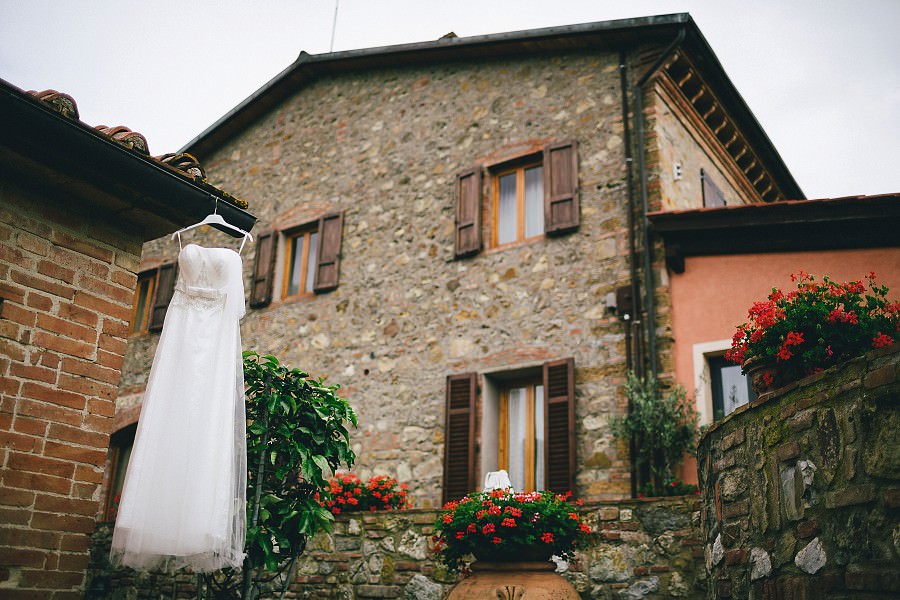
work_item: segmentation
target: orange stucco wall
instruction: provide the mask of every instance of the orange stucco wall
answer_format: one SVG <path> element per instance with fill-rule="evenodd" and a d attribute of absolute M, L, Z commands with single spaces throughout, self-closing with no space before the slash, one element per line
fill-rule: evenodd
<path fill-rule="evenodd" d="M 670 275 L 670 284 L 676 379 L 690 392 L 696 388 L 693 350 L 695 345 L 731 338 L 737 325 L 746 321 L 748 309 L 754 301 L 764 300 L 773 286 L 788 290 L 795 288 L 789 276 L 802 270 L 820 277 L 826 274 L 836 281 L 858 280 L 874 270 L 878 282 L 887 285 L 892 299 L 900 299 L 900 248 L 877 249 L 689 257 L 686 261 L 685 273 Z M 696 468 L 692 462 L 683 466 L 685 479 L 691 481 L 697 476 L 691 470 Z"/>

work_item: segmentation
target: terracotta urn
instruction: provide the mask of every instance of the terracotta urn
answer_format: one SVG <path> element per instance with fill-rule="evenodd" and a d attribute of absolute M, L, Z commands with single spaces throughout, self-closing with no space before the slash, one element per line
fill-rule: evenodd
<path fill-rule="evenodd" d="M 567 580 L 555 572 L 556 564 L 550 561 L 530 562 L 488 562 L 478 561 L 472 564 L 472 574 L 455 585 L 446 600 L 566 600 L 580 600 L 580 596 Z"/>
<path fill-rule="evenodd" d="M 751 387 L 758 396 L 776 389 L 785 384 L 782 374 L 779 369 L 775 360 L 767 357 L 754 357 L 746 361 L 742 368 L 743 373 L 748 377 Z"/>

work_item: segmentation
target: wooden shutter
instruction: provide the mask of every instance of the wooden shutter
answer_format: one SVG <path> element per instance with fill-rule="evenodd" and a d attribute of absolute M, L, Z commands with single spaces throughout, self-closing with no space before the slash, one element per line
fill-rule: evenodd
<path fill-rule="evenodd" d="M 573 231 L 579 227 L 578 175 L 576 141 L 568 141 L 548 146 L 544 151 L 544 194 L 545 234 L 556 235 Z"/>
<path fill-rule="evenodd" d="M 161 265 L 158 269 L 156 288 L 148 326 L 148 330 L 153 331 L 158 331 L 162 329 L 168 306 L 174 293 L 174 289 L 176 281 L 176 265 L 173 263 Z"/>
<path fill-rule="evenodd" d="M 705 207 L 710 207 L 725 206 L 726 204 L 725 198 L 723 193 L 705 171 L 701 168 L 700 172 L 702 185 L 703 205 Z"/>
<path fill-rule="evenodd" d="M 474 469 L 475 453 L 474 449 L 475 401 L 477 390 L 477 375 L 472 373 L 448 376 L 446 387 L 445 433 L 443 491 L 443 503 L 458 499 L 475 490 Z"/>
<path fill-rule="evenodd" d="M 557 493 L 563 493 L 570 490 L 574 493 L 575 482 L 574 389 L 574 360 L 570 358 L 548 362 L 543 365 L 543 378 L 545 405 L 545 479 L 547 489 Z"/>
<path fill-rule="evenodd" d="M 481 202 L 482 184 L 481 168 L 477 167 L 457 175 L 456 182 L 455 240 L 454 253 L 456 258 L 466 257 L 480 252 L 482 248 Z"/>
<path fill-rule="evenodd" d="M 250 306 L 255 308 L 267 306 L 271 302 L 274 276 L 277 232 L 272 230 L 257 236 L 255 260 L 251 285 Z"/>
<path fill-rule="evenodd" d="M 342 213 L 335 213 L 322 217 L 319 221 L 319 231 L 314 286 L 314 292 L 319 293 L 330 291 L 338 287 L 340 254 L 342 238 Z"/>

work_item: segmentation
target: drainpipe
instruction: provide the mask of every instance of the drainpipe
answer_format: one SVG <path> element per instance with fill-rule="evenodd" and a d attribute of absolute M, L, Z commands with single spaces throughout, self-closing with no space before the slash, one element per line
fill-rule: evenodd
<path fill-rule="evenodd" d="M 637 269 L 636 234 L 635 229 L 635 205 L 632 166 L 633 161 L 630 130 L 628 114 L 626 52 L 620 49 L 619 56 L 619 65 L 625 159 L 628 202 L 628 219 L 630 283 L 632 302 L 635 308 L 639 292 Z M 634 370 L 639 376 L 642 372 L 642 358 L 634 352 L 632 345 L 633 324 L 636 310 L 631 310 L 632 314 L 626 314 L 624 319 L 626 352 L 626 371 Z M 636 464 L 633 458 L 636 454 L 636 439 L 632 433 L 629 441 L 630 461 L 630 477 L 631 497 L 635 498 L 637 494 L 637 473 Z M 632 402 L 629 398 L 627 409 L 629 416 L 633 410 Z M 634 345 L 639 348 L 639 343 Z"/>
<path fill-rule="evenodd" d="M 685 28 L 682 26 L 675 38 L 634 86 L 636 133 L 638 148 L 638 168 L 641 193 L 641 228 L 644 247 L 643 259 L 646 317 L 646 326 L 648 358 L 648 378 L 656 379 L 658 373 L 657 358 L 657 347 L 655 331 L 655 314 L 654 285 L 652 269 L 652 241 L 650 237 L 650 226 L 647 214 L 649 212 L 646 170 L 642 88 L 685 37 Z"/>

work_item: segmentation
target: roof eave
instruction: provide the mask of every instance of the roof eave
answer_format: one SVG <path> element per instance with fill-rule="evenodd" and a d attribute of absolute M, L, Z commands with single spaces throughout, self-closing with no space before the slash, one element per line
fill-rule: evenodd
<path fill-rule="evenodd" d="M 0 150 L 11 176 L 27 186 L 62 187 L 77 198 L 81 208 L 91 214 L 120 221 L 125 229 L 135 231 L 144 241 L 156 238 L 203 219 L 215 207 L 229 223 L 248 231 L 253 227 L 257 217 L 231 203 L 215 200 L 224 195 L 221 190 L 115 142 L 86 124 L 64 116 L 7 82 L 0 80 L 0 104 L 5 123 L 0 134 Z"/>
<path fill-rule="evenodd" d="M 688 13 L 670 14 L 510 32 L 379 47 L 312 55 L 302 51 L 296 61 L 281 72 L 179 150 L 205 158 L 239 131 L 270 110 L 306 82 L 325 72 L 339 72 L 365 67 L 390 66 L 451 61 L 472 57 L 489 46 L 493 56 L 527 45 L 540 45 L 540 51 L 571 47 L 563 42 L 578 38 L 588 39 L 600 37 L 631 38 L 651 41 L 657 37 L 661 40 L 688 24 L 697 29 Z"/>

